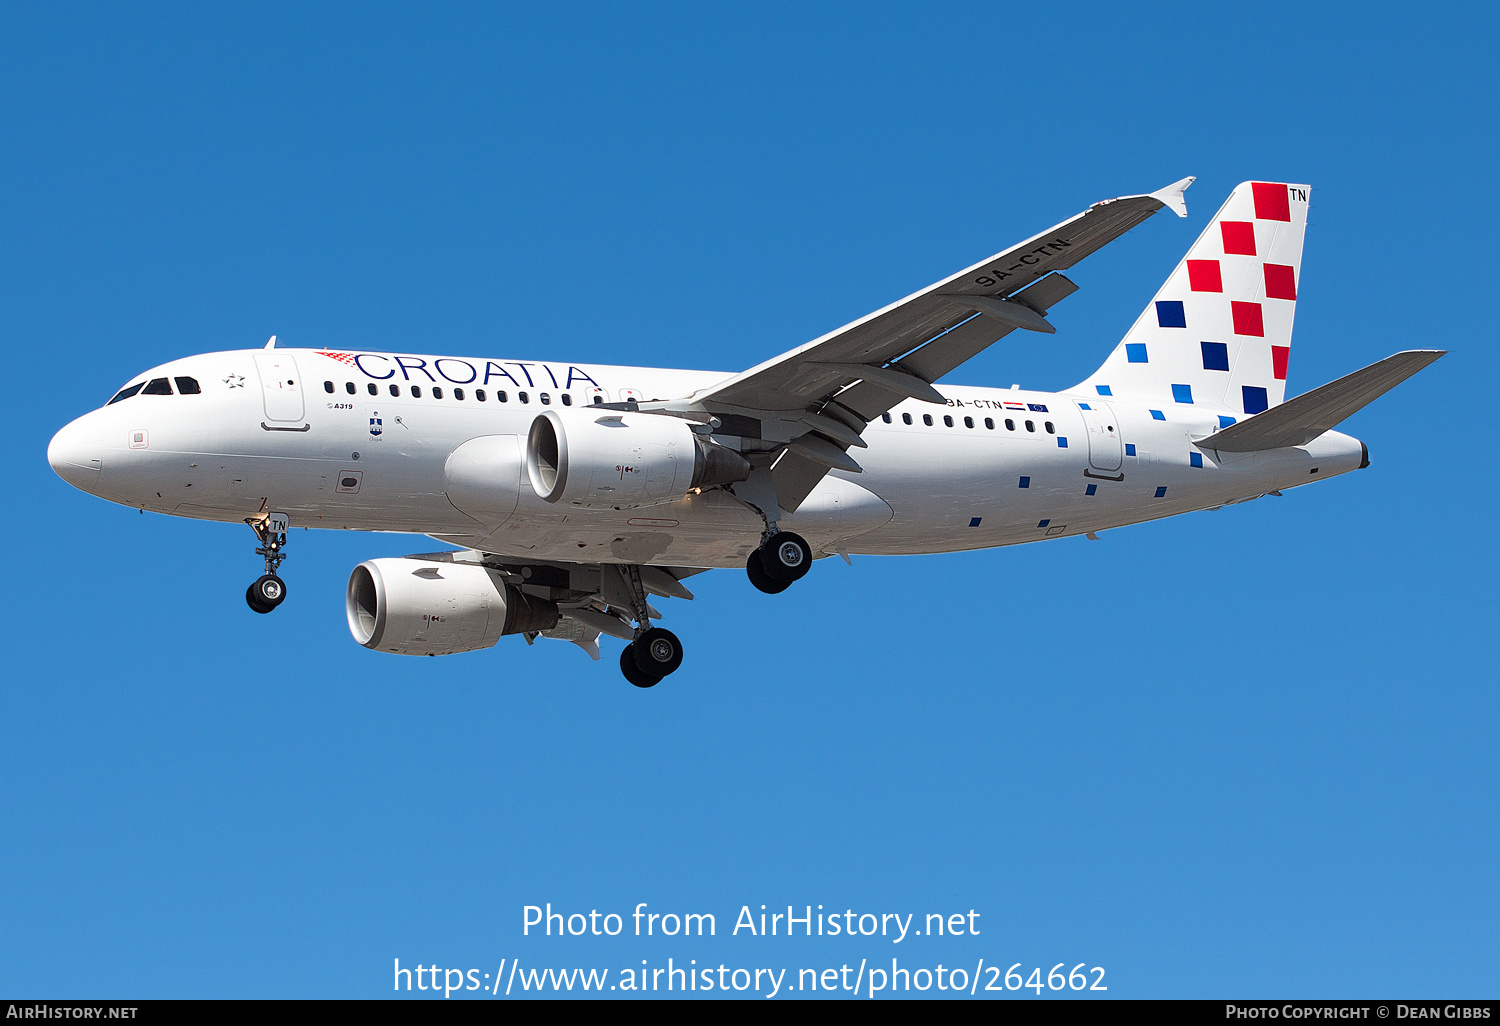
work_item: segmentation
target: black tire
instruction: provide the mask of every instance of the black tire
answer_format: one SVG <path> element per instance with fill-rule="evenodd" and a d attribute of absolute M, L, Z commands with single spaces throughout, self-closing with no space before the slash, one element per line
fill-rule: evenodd
<path fill-rule="evenodd" d="M 621 671 L 629 683 L 639 688 L 649 688 L 655 686 L 663 678 L 642 672 L 637 664 L 633 650 L 634 646 L 633 641 L 622 650 L 620 662 Z"/>
<path fill-rule="evenodd" d="M 671 632 L 663 628 L 653 627 L 644 632 L 633 641 L 630 646 L 635 663 L 644 675 L 655 676 L 658 680 L 676 671 L 682 663 L 683 649 L 679 639 Z"/>
<path fill-rule="evenodd" d="M 260 602 L 257 597 L 255 584 L 253 582 L 247 589 L 245 597 L 248 606 L 254 611 L 261 614 L 266 614 L 272 611 L 274 607 L 266 605 Z"/>
<path fill-rule="evenodd" d="M 758 590 L 768 594 L 777 594 L 789 588 L 791 583 L 773 580 L 766 573 L 761 563 L 760 550 L 752 550 L 747 560 L 747 573 L 751 582 Z"/>
<path fill-rule="evenodd" d="M 781 532 L 768 538 L 759 550 L 762 568 L 770 579 L 790 584 L 804 576 L 810 568 L 812 561 L 812 553 L 806 541 L 794 533 Z"/>
<path fill-rule="evenodd" d="M 263 606 L 267 612 L 279 606 L 284 600 L 286 596 L 286 585 L 278 576 L 268 574 L 261 577 L 252 584 L 250 589 L 257 601 L 252 607 Z"/>

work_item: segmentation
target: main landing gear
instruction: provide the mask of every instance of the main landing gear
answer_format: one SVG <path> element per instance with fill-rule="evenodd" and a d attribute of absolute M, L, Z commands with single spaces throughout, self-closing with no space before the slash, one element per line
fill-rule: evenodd
<path fill-rule="evenodd" d="M 683 657 L 683 651 L 680 641 L 672 632 L 660 627 L 651 627 L 639 633 L 621 652 L 621 670 L 627 681 L 636 687 L 648 688 L 653 686 L 680 667 Z"/>
<path fill-rule="evenodd" d="M 246 602 L 253 611 L 263 614 L 269 613 L 283 602 L 286 596 L 286 586 L 283 580 L 277 576 L 277 570 L 285 555 L 286 535 L 288 528 L 288 519 L 286 515 L 273 513 L 246 520 L 256 534 L 261 546 L 254 551 L 265 558 L 265 573 L 248 587 L 246 594 Z"/>
<path fill-rule="evenodd" d="M 775 594 L 785 590 L 809 571 L 812 561 L 812 553 L 806 541 L 800 536 L 791 532 L 777 532 L 768 535 L 759 547 L 750 554 L 747 561 L 747 573 L 753 585 L 764 593 Z"/>
<path fill-rule="evenodd" d="M 651 625 L 650 619 L 654 612 L 648 602 L 639 566 L 614 565 L 600 568 L 608 577 L 604 583 L 604 589 L 610 603 L 629 610 L 637 625 L 633 639 L 622 651 L 620 663 L 622 673 L 628 682 L 639 688 L 650 688 L 678 669 L 684 659 L 681 641 L 671 631 Z"/>

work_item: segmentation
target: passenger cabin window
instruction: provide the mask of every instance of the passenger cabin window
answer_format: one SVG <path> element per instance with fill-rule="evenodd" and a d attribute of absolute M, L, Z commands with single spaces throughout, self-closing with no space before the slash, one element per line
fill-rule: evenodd
<path fill-rule="evenodd" d="M 992 430 L 995 428 L 995 423 L 993 419 L 987 417 L 984 422 L 987 429 Z"/>
<path fill-rule="evenodd" d="M 551 400 L 549 394 L 545 392 L 539 394 L 540 400 L 543 405 L 550 405 Z"/>
<path fill-rule="evenodd" d="M 972 417 L 965 416 L 964 421 L 965 427 L 970 429 L 974 428 L 974 421 Z"/>
<path fill-rule="evenodd" d="M 888 424 L 892 423 L 892 418 L 891 413 L 887 412 L 882 414 L 882 418 L 883 422 Z"/>
<path fill-rule="evenodd" d="M 143 390 L 142 394 L 155 395 L 169 395 L 173 394 L 172 390 L 167 378 L 152 379 Z"/>
<path fill-rule="evenodd" d="M 954 421 L 951 415 L 945 415 L 943 419 L 946 426 L 950 428 L 954 426 Z"/>
<path fill-rule="evenodd" d="M 195 378 L 184 376 L 177 376 L 173 379 L 179 395 L 192 395 L 201 394 L 201 388 Z"/>
<path fill-rule="evenodd" d="M 572 406 L 572 398 L 571 394 L 563 393 L 561 397 L 562 404 L 566 406 Z"/>
<path fill-rule="evenodd" d="M 1029 432 L 1035 432 L 1036 428 L 1034 422 L 1028 419 L 1025 423 L 1026 430 Z"/>
<path fill-rule="evenodd" d="M 508 402 L 508 393 L 503 390 L 496 391 L 496 398 L 498 402 L 504 403 Z"/>
<path fill-rule="evenodd" d="M 521 391 L 523 392 L 518 392 L 518 398 L 520 402 L 524 404 L 530 402 L 529 396 L 527 392 Z"/>
<path fill-rule="evenodd" d="M 486 391 L 483 389 L 475 389 L 475 395 L 476 401 L 485 402 L 487 398 Z"/>
<path fill-rule="evenodd" d="M 410 392 L 412 397 L 417 398 L 421 398 L 422 392 L 421 386 L 411 386 Z"/>
<path fill-rule="evenodd" d="M 106 405 L 112 404 L 134 396 L 144 387 L 144 383 L 137 383 L 123 389 L 112 398 Z"/>
<path fill-rule="evenodd" d="M 464 390 L 461 388 L 456 388 L 453 390 L 455 400 L 461 401 L 465 399 Z"/>
<path fill-rule="evenodd" d="M 372 382 L 367 384 L 367 390 L 370 395 L 377 396 L 379 392 L 378 386 Z"/>
<path fill-rule="evenodd" d="M 347 393 L 351 395 L 356 394 L 356 385 L 352 382 L 346 382 L 345 389 Z"/>
<path fill-rule="evenodd" d="M 393 384 L 389 386 L 389 391 L 392 397 L 400 397 L 400 386 Z"/>
<path fill-rule="evenodd" d="M 325 380 L 324 384 L 325 392 L 332 394 L 335 390 L 334 382 Z"/>
<path fill-rule="evenodd" d="M 602 405 L 604 400 L 602 396 L 598 395 L 593 395 L 593 405 Z"/>
<path fill-rule="evenodd" d="M 1016 430 L 1014 419 L 1006 418 L 1004 422 L 1007 430 L 1012 431 Z"/>
<path fill-rule="evenodd" d="M 434 386 L 432 389 L 433 398 L 439 399 L 443 399 L 443 389 L 439 386 Z"/>
<path fill-rule="evenodd" d="M 934 423 L 932 415 L 924 414 L 922 418 L 925 426 L 933 426 Z"/>
<path fill-rule="evenodd" d="M 903 424 L 910 425 L 914 422 L 910 413 L 903 413 L 902 416 Z"/>
<path fill-rule="evenodd" d="M 1048 421 L 1044 423 L 1044 427 L 1047 433 L 1051 434 L 1055 434 L 1055 428 L 1053 422 Z"/>

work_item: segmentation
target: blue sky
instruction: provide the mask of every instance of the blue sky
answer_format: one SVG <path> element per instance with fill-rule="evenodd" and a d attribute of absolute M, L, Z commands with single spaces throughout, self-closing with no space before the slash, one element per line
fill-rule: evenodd
<path fill-rule="evenodd" d="M 819 968 L 899 956 L 903 965 L 1103 965 L 1112 996 L 1495 996 L 1500 913 L 1493 509 L 1483 397 L 1493 381 L 1495 14 L 1485 5 L 1350 8 L 1065 4 L 940 16 L 919 6 L 630 7 L 29 5 L 0 11 L 0 314 L 11 385 L 4 604 L 12 635 L 0 706 L 0 992 L 20 996 L 383 996 L 401 964 L 634 967 L 644 960 Z M 285 569 L 291 598 L 273 617 L 248 612 L 242 589 L 259 572 L 248 530 L 139 514 L 70 489 L 45 464 L 46 439 L 145 367 L 194 352 L 282 343 L 739 370 L 802 343 L 1108 197 L 1152 190 L 1190 173 L 1190 219 L 1155 218 L 1080 266 L 1054 336 L 1011 336 L 952 376 L 963 383 L 1065 388 L 1100 363 L 1230 189 L 1245 178 L 1310 182 L 1314 189 L 1288 391 L 1301 392 L 1402 348 L 1449 347 L 1451 355 L 1346 423 L 1372 452 L 1369 470 L 1250 504 L 1052 544 L 961 555 L 830 561 L 776 599 L 729 571 L 694 578 L 697 601 L 667 610 L 689 662 L 664 686 L 641 693 L 570 646 L 505 641 L 492 651 L 428 661 L 372 654 L 347 636 L 343 584 L 359 560 L 432 549 L 421 537 L 296 532 Z M 742 904 L 906 913 L 979 911 L 981 935 L 904 941 L 725 937 Z M 521 907 L 548 902 L 565 911 L 713 911 L 715 939 L 522 938 Z"/>

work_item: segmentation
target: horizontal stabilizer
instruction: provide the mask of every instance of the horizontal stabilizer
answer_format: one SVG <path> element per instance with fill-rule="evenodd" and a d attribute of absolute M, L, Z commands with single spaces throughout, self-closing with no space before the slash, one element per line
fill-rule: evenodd
<path fill-rule="evenodd" d="M 1375 399 L 1447 353 L 1438 349 L 1401 352 L 1225 428 L 1194 443 L 1200 448 L 1226 452 L 1248 452 L 1303 445 L 1331 429 Z"/>

